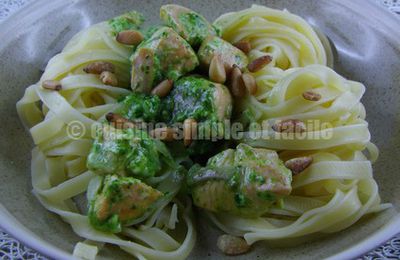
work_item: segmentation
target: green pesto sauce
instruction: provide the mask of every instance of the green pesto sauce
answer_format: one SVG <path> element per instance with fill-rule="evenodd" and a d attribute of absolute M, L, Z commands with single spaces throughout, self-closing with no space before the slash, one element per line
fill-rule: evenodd
<path fill-rule="evenodd" d="M 138 51 L 141 48 L 147 48 L 154 51 L 154 65 L 152 69 L 155 73 L 152 87 L 167 78 L 175 81 L 195 68 L 199 63 L 196 55 L 189 44 L 174 31 L 170 28 L 166 27 L 157 27 L 149 30 L 148 35 L 152 35 L 148 39 L 144 40 L 137 48 Z M 142 72 L 146 73 L 147 68 L 142 68 Z M 133 59 L 136 58 L 134 54 Z"/>
<path fill-rule="evenodd" d="M 87 159 L 87 167 L 91 170 L 99 174 L 118 173 L 124 171 L 124 156 L 127 152 L 129 150 L 129 146 L 125 140 L 121 140 L 117 139 L 112 141 L 103 140 L 100 134 L 94 141 L 90 152 Z"/>
<path fill-rule="evenodd" d="M 262 191 L 264 192 L 257 192 L 257 196 L 262 199 L 267 201 L 271 201 L 272 202 L 277 200 L 277 198 L 273 193 L 266 191 Z"/>
<path fill-rule="evenodd" d="M 280 198 L 276 194 L 270 191 L 265 184 L 272 185 L 282 181 L 280 177 L 276 177 L 272 174 L 271 176 L 265 171 L 269 169 L 277 174 L 290 179 L 287 170 L 274 152 L 253 148 L 245 144 L 239 144 L 235 150 L 228 149 L 210 158 L 207 163 L 206 167 L 194 168 L 189 171 L 188 185 L 195 188 L 199 185 L 203 185 L 207 181 L 224 181 L 226 185 L 226 189 L 225 193 L 234 201 L 234 208 L 227 209 L 229 212 L 245 216 L 258 216 L 266 211 L 272 203 L 276 202 Z M 216 173 L 216 177 L 212 175 L 204 173 Z M 284 181 L 282 184 L 287 185 Z M 202 201 L 200 197 L 198 201 Z M 216 208 L 219 205 L 215 204 Z M 224 196 L 220 194 L 217 196 Z"/>
<path fill-rule="evenodd" d="M 214 103 L 214 99 L 215 85 L 211 82 L 207 80 L 192 76 L 188 76 L 177 81 L 171 93 L 165 98 L 164 105 L 166 113 L 164 113 L 164 120 L 172 123 L 183 122 L 185 119 L 190 118 L 194 119 L 198 122 L 207 121 L 205 120 L 215 121 L 217 120 L 216 109 Z"/>
<path fill-rule="evenodd" d="M 161 170 L 161 164 L 158 152 L 155 146 L 154 140 L 148 137 L 144 138 L 138 139 L 137 140 L 131 141 L 131 145 L 132 149 L 129 153 L 127 157 L 128 162 L 127 167 L 128 172 L 130 172 L 134 175 L 140 176 L 144 178 L 150 177 L 154 176 L 157 172 Z"/>
<path fill-rule="evenodd" d="M 244 129 L 249 130 L 250 123 L 257 122 L 256 116 L 255 116 L 254 112 L 249 109 L 245 109 L 240 115 L 237 120 L 239 122 L 243 125 Z"/>
<path fill-rule="evenodd" d="M 117 112 L 127 119 L 132 120 L 136 120 L 140 119 L 146 122 L 156 122 L 158 121 L 162 106 L 161 104 L 161 100 L 158 96 L 154 95 L 148 95 L 138 92 L 134 92 L 124 98 L 121 102 L 121 108 Z"/>
<path fill-rule="evenodd" d="M 96 213 L 96 210 L 100 210 L 96 206 L 96 200 L 100 196 L 106 199 L 109 204 L 109 209 L 113 208 L 117 204 L 126 199 L 127 194 L 124 194 L 123 188 L 130 190 L 132 184 L 140 183 L 140 181 L 131 177 L 118 177 L 115 175 L 107 175 L 102 181 L 102 188 L 98 192 L 97 196 L 93 200 L 89 202 L 89 211 L 88 215 L 90 223 L 95 229 L 111 233 L 117 233 L 121 232 L 122 228 L 122 223 L 117 213 L 111 214 L 104 220 L 99 220 Z"/>
<path fill-rule="evenodd" d="M 249 182 L 260 184 L 262 185 L 263 184 L 266 182 L 265 177 L 262 176 L 257 174 L 258 173 L 253 170 L 248 176 L 249 176 Z"/>
<path fill-rule="evenodd" d="M 236 64 L 239 68 L 244 69 L 248 64 L 248 59 L 246 55 L 241 51 L 228 42 L 220 38 L 215 36 L 216 37 L 210 37 L 205 40 L 201 45 L 198 51 L 198 58 L 202 64 L 209 64 L 211 60 L 214 55 L 220 55 L 223 61 L 231 65 Z"/>
<path fill-rule="evenodd" d="M 112 204 L 120 202 L 123 198 L 124 194 L 123 193 L 122 187 L 125 187 L 129 189 L 131 185 L 135 184 L 140 183 L 140 181 L 131 177 L 118 177 L 114 175 L 108 175 L 104 178 L 103 182 L 103 186 L 102 189 L 100 193 L 104 195 L 106 198 L 110 199 L 111 203 Z"/>
<path fill-rule="evenodd" d="M 160 16 L 165 24 L 173 29 L 191 45 L 192 47 L 197 48 L 208 35 L 215 35 L 216 33 L 213 26 L 201 15 L 191 10 L 177 6 L 168 6 L 170 7 L 163 6 L 160 11 Z"/>
<path fill-rule="evenodd" d="M 218 37 L 222 37 L 222 31 L 219 27 L 212 25 L 213 28 L 216 33 L 216 34 Z"/>
<path fill-rule="evenodd" d="M 112 31 L 115 35 L 122 31 L 129 30 L 136 30 L 140 28 L 144 21 L 144 17 L 141 13 L 134 11 L 132 11 L 127 13 L 109 20 L 108 23 L 112 29 Z"/>
<path fill-rule="evenodd" d="M 164 77 L 165 79 L 165 76 L 162 69 L 162 64 L 160 59 L 158 55 L 155 55 L 153 60 L 154 62 L 153 68 L 154 72 L 154 82 L 161 82 Z"/>
<path fill-rule="evenodd" d="M 155 32 L 157 32 L 160 28 L 164 27 L 162 26 L 156 25 L 158 26 L 151 26 L 144 30 L 143 29 L 144 41 L 145 41 L 151 38 Z"/>
<path fill-rule="evenodd" d="M 248 206 L 249 202 L 245 195 L 244 195 L 241 193 L 235 193 L 234 198 L 235 203 L 236 207 L 241 208 Z"/>
<path fill-rule="evenodd" d="M 181 13 L 178 18 L 184 29 L 186 33 L 186 40 L 193 46 L 199 46 L 206 37 L 211 34 L 216 34 L 213 28 L 204 17 L 194 12 L 187 13 Z"/>
<path fill-rule="evenodd" d="M 158 150 L 157 149 L 156 140 L 151 139 L 145 132 L 137 129 L 126 129 L 122 130 L 115 130 L 122 134 L 112 136 L 112 134 L 108 137 L 104 139 L 104 133 L 99 133 L 88 156 L 87 163 L 88 169 L 100 175 L 109 174 L 114 174 L 134 176 L 140 179 L 143 179 L 154 176 L 161 168 L 161 162 Z"/>
<path fill-rule="evenodd" d="M 241 179 L 241 174 L 242 170 L 240 166 L 236 166 L 233 174 L 228 180 L 228 185 L 233 191 L 237 192 L 240 187 Z"/>
<path fill-rule="evenodd" d="M 198 123 L 198 133 L 199 139 L 202 139 L 200 136 L 221 136 L 223 135 L 221 127 L 218 127 L 218 121 L 214 99 L 215 85 L 211 82 L 205 79 L 193 76 L 189 76 L 181 79 L 176 82 L 173 89 L 169 95 L 163 99 L 163 106 L 161 118 L 169 124 L 180 123 L 189 118 L 195 119 Z M 195 140 L 187 149 L 187 152 L 191 155 L 198 155 L 205 154 L 215 147 L 216 143 L 211 143 L 208 138 L 203 138 L 203 140 Z"/>
<path fill-rule="evenodd" d="M 122 200 L 123 196 L 122 191 L 120 185 L 117 181 L 112 181 L 107 187 L 106 185 L 105 195 L 108 199 L 109 198 L 111 203 L 114 204 Z"/>
<path fill-rule="evenodd" d="M 173 80 L 178 80 L 182 76 L 189 72 L 197 66 L 198 62 L 197 58 L 189 43 L 182 38 L 178 36 L 175 32 L 170 32 L 164 31 L 161 37 L 165 39 L 162 50 L 157 52 L 157 56 L 164 71 L 165 71 L 163 76 Z M 187 68 L 183 65 L 187 60 L 185 59 L 191 60 L 191 62 L 194 66 Z M 175 38 L 175 41 L 179 41 L 179 45 L 173 44 L 169 44 L 170 38 Z M 181 51 L 181 49 L 185 50 L 185 57 L 182 57 L 176 54 Z"/>
<path fill-rule="evenodd" d="M 135 65 L 135 75 L 141 80 L 135 81 L 135 85 L 131 85 L 132 89 L 141 89 L 141 91 L 145 91 L 142 89 L 152 89 L 153 85 L 159 83 L 164 78 L 160 60 L 158 56 L 154 52 L 154 48 L 150 48 L 150 50 L 145 50 L 153 54 L 153 55 L 148 54 L 145 56 L 145 60 L 140 63 L 136 64 L 135 63 L 135 60 L 139 58 L 139 50 L 142 48 L 146 49 L 150 47 L 146 43 L 146 41 L 142 41 L 136 48 L 135 52 L 133 54 L 130 58 L 131 62 Z M 141 81 L 145 80 L 143 78 L 150 79 L 152 80 L 148 80 L 151 86 L 144 85 L 141 87 L 142 82 Z M 151 66 L 148 64 L 152 64 Z"/>
<path fill-rule="evenodd" d="M 238 147 L 237 151 L 235 155 L 235 163 L 236 165 L 253 166 L 258 166 L 262 167 L 268 165 L 272 163 L 271 161 L 266 154 L 269 154 L 267 153 L 260 153 L 250 146 L 242 144 L 239 144 Z"/>
<path fill-rule="evenodd" d="M 110 217 L 103 221 L 101 221 L 97 218 L 96 213 L 95 211 L 91 210 L 90 210 L 88 214 L 89 221 L 92 227 L 93 227 L 98 230 L 105 232 L 112 233 L 118 233 L 122 231 L 122 226 L 118 215 L 116 214 L 111 215 Z"/>
<path fill-rule="evenodd" d="M 122 226 L 118 215 L 114 214 L 110 215 L 107 219 L 100 221 L 97 217 L 95 205 L 96 196 L 92 201 L 89 202 L 89 211 L 88 215 L 90 223 L 93 227 L 99 230 L 106 232 L 117 233 L 121 231 Z M 97 192 L 106 198 L 107 198 L 110 203 L 109 207 L 111 208 L 115 203 L 117 203 L 123 199 L 123 195 L 122 192 L 121 187 L 127 180 L 127 178 L 116 178 L 115 176 L 109 175 L 103 179 L 102 184 L 102 188 Z"/>
<path fill-rule="evenodd" d="M 234 161 L 235 150 L 233 149 L 228 149 L 219 153 L 208 159 L 207 166 L 212 167 L 218 167 L 224 165 L 232 165 L 232 164 Z"/>

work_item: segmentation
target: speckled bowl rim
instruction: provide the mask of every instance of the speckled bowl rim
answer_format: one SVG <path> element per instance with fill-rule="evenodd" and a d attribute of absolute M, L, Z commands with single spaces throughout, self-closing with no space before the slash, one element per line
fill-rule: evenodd
<path fill-rule="evenodd" d="M 71 253 L 67 252 L 40 238 L 25 227 L 0 203 L 0 227 L 24 244 L 53 259 L 72 259 Z M 341 1 L 334 0 L 338 4 L 344 6 L 352 10 L 356 17 L 375 21 L 376 27 L 384 34 L 395 43 L 400 45 L 400 31 L 392 30 L 383 30 L 383 28 L 397 28 L 400 23 L 400 18 L 383 7 L 372 1 L 355 0 L 355 1 Z M 23 25 L 36 20 L 39 16 L 52 10 L 56 10 L 61 7 L 74 3 L 74 0 L 69 0 L 65 1 L 61 0 L 50 1 L 44 0 L 38 0 L 29 3 L 1 23 L 0 32 L 0 39 L 5 39 L 0 44 L 0 49 L 7 45 L 8 40 L 11 33 L 15 35 Z M 353 259 L 373 249 L 382 244 L 400 232 L 400 214 L 397 214 L 387 223 L 370 236 L 351 247 L 345 250 L 327 258 L 328 259 Z"/>

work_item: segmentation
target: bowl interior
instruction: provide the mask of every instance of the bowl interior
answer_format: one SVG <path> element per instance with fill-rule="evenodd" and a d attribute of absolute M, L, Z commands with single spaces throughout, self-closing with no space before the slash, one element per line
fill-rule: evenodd
<path fill-rule="evenodd" d="M 324 32 L 335 45 L 335 70 L 347 78 L 362 82 L 368 87 L 362 102 L 365 104 L 373 142 L 380 148 L 381 154 L 379 160 L 374 166 L 374 174 L 380 188 L 380 193 L 383 201 L 393 203 L 394 209 L 366 217 L 347 230 L 299 246 L 295 239 L 292 247 L 283 250 L 274 243 L 261 243 L 250 254 L 237 259 L 244 259 L 262 257 L 285 259 L 297 258 L 302 259 L 326 257 L 351 247 L 354 243 L 372 235 L 400 209 L 400 179 L 397 175 L 400 167 L 400 120 L 398 114 L 400 110 L 400 64 L 398 60 L 400 56 L 399 34 L 394 35 L 390 26 L 392 17 L 380 10 L 386 16 L 381 16 L 379 22 L 373 15 L 377 7 L 360 0 L 351 2 L 309 0 L 305 1 L 285 0 L 254 1 L 254 2 L 281 9 L 286 8 L 290 11 L 301 16 Z M 48 60 L 57 53 L 74 34 L 86 27 L 132 9 L 143 12 L 151 23 L 158 23 L 159 6 L 168 1 L 146 1 L 80 0 L 74 1 L 37 1 L 28 12 L 21 12 L 6 22 L 0 31 L 0 55 L 2 63 L 0 70 L 0 116 L 2 123 L 0 130 L 0 201 L 20 223 L 45 240 L 64 250 L 72 252 L 74 244 L 81 240 L 59 217 L 45 210 L 31 193 L 30 172 L 30 154 L 33 144 L 29 135 L 20 122 L 16 113 L 15 104 L 22 96 L 26 87 L 38 80 Z M 195 212 L 199 222 L 197 226 L 199 233 L 197 245 L 191 257 L 196 258 L 208 257 L 218 259 L 222 257 L 215 245 L 216 237 L 219 232 L 203 220 L 202 214 Z M 249 1 L 173 1 L 199 11 L 211 20 L 224 13 L 249 7 Z M 101 256 L 106 258 L 128 256 L 111 246 Z M 349 6 L 359 4 L 357 10 L 352 10 Z"/>

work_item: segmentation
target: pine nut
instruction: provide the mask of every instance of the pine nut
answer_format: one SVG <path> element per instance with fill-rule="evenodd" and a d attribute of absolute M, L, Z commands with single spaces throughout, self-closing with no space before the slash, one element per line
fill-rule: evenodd
<path fill-rule="evenodd" d="M 319 101 L 321 99 L 321 95 L 318 93 L 311 91 L 306 91 L 302 93 L 303 98 L 310 101 Z"/>
<path fill-rule="evenodd" d="M 256 72 L 260 70 L 270 63 L 272 61 L 272 57 L 268 55 L 264 55 L 266 56 L 262 56 L 252 61 L 248 66 L 248 70 L 251 72 Z"/>
<path fill-rule="evenodd" d="M 234 46 L 242 51 L 246 54 L 250 52 L 252 48 L 251 43 L 247 40 L 241 40 L 241 41 L 234 43 L 233 46 Z"/>
<path fill-rule="evenodd" d="M 60 82 L 55 80 L 46 80 L 42 82 L 42 87 L 45 89 L 59 91 L 62 89 L 62 86 Z"/>
<path fill-rule="evenodd" d="M 173 81 L 169 79 L 165 80 L 160 83 L 153 89 L 151 93 L 160 97 L 161 98 L 167 96 L 170 92 L 173 86 Z"/>
<path fill-rule="evenodd" d="M 83 71 L 87 73 L 94 74 L 100 74 L 105 71 L 108 71 L 114 73 L 115 71 L 115 67 L 112 63 L 108 62 L 101 61 L 97 61 L 89 64 L 83 68 Z"/>
<path fill-rule="evenodd" d="M 310 166 L 313 160 L 313 158 L 311 157 L 300 157 L 298 158 L 294 158 L 289 160 L 285 162 L 285 166 L 289 169 L 291 170 L 293 175 L 296 175 L 302 172 L 308 167 Z"/>
<path fill-rule="evenodd" d="M 250 249 L 250 247 L 244 239 L 240 237 L 236 237 L 231 235 L 223 235 L 218 238 L 217 243 L 218 248 L 225 254 L 228 255 L 239 255 L 248 252 Z"/>
<path fill-rule="evenodd" d="M 105 117 L 108 122 L 114 122 L 116 119 L 121 118 L 122 118 L 120 115 L 110 112 L 108 113 L 107 113 Z"/>
<path fill-rule="evenodd" d="M 114 128 L 119 129 L 123 129 L 132 128 L 136 127 L 135 123 L 132 122 L 125 118 L 120 115 L 110 112 L 105 117 L 106 119 Z"/>
<path fill-rule="evenodd" d="M 193 137 L 195 137 L 197 133 L 197 124 L 196 120 L 192 119 L 186 119 L 183 124 L 183 134 L 184 144 L 186 147 L 190 145 L 192 142 Z"/>
<path fill-rule="evenodd" d="M 111 72 L 107 71 L 103 71 L 100 75 L 100 79 L 105 85 L 116 86 L 118 85 L 118 80 L 115 74 Z"/>
<path fill-rule="evenodd" d="M 240 69 L 236 66 L 234 66 L 231 75 L 231 91 L 234 97 L 243 97 L 245 94 L 245 88 L 244 83 L 242 77 L 242 73 Z"/>
<path fill-rule="evenodd" d="M 242 75 L 242 79 L 246 88 L 250 95 L 254 95 L 257 91 L 257 84 L 255 78 L 249 73 L 245 73 Z"/>
<path fill-rule="evenodd" d="M 175 138 L 176 131 L 172 128 L 167 127 L 163 127 L 161 128 L 157 128 L 150 131 L 150 136 L 153 138 L 158 139 L 164 141 L 173 141 Z"/>
<path fill-rule="evenodd" d="M 143 36 L 139 31 L 133 30 L 125 30 L 127 31 L 123 31 L 117 34 L 116 39 L 116 41 L 122 44 L 129 45 L 133 45 L 135 46 L 139 44 L 143 41 L 144 37 Z"/>
<path fill-rule="evenodd" d="M 234 66 L 229 65 L 231 64 L 225 63 L 224 62 L 224 67 L 226 74 L 227 79 L 230 79 L 232 71 Z"/>
<path fill-rule="evenodd" d="M 284 120 L 273 125 L 272 128 L 274 131 L 284 133 L 300 133 L 306 131 L 306 127 L 304 123 L 302 121 L 294 119 L 287 119 L 289 120 Z"/>
<path fill-rule="evenodd" d="M 209 69 L 209 77 L 211 80 L 212 81 L 223 84 L 226 80 L 226 73 L 224 64 L 221 59 L 220 56 L 216 55 L 215 54 L 211 61 Z"/>

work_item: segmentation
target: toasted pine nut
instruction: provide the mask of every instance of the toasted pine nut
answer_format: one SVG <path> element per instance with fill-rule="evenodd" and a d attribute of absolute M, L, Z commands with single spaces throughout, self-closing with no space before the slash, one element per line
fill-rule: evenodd
<path fill-rule="evenodd" d="M 321 95 L 318 93 L 311 91 L 306 91 L 302 93 L 303 98 L 310 101 L 319 101 L 321 99 Z"/>
<path fill-rule="evenodd" d="M 62 89 L 62 86 L 60 82 L 55 80 L 46 80 L 42 82 L 42 87 L 45 89 L 58 91 Z"/>
<path fill-rule="evenodd" d="M 233 71 L 233 66 L 229 65 L 228 63 L 224 63 L 224 68 L 226 73 L 226 77 L 229 82 L 229 79 L 231 79 L 232 69 Z"/>
<path fill-rule="evenodd" d="M 121 118 L 122 118 L 120 115 L 110 112 L 108 113 L 107 113 L 105 117 L 108 122 L 114 122 L 116 119 Z"/>
<path fill-rule="evenodd" d="M 249 251 L 250 247 L 245 240 L 241 237 L 237 237 L 230 235 L 223 235 L 218 238 L 217 243 L 218 248 L 225 254 L 228 255 L 239 255 L 245 253 Z"/>
<path fill-rule="evenodd" d="M 111 125 L 117 129 L 123 129 L 132 128 L 136 127 L 135 123 L 132 122 L 125 118 L 120 115 L 110 112 L 105 117 L 108 122 L 112 124 Z"/>
<path fill-rule="evenodd" d="M 115 67 L 112 63 L 103 61 L 98 61 L 91 63 L 84 67 L 83 70 L 84 72 L 92 74 L 100 74 L 105 71 L 108 71 L 114 73 L 115 71 Z"/>
<path fill-rule="evenodd" d="M 220 56 L 216 55 L 215 54 L 211 61 L 209 69 L 209 77 L 211 80 L 212 81 L 223 84 L 226 80 L 226 73 L 224 64 L 221 59 Z"/>
<path fill-rule="evenodd" d="M 109 200 L 104 199 L 106 200 L 101 201 L 103 202 L 99 205 L 99 208 L 96 214 L 99 220 L 105 220 L 109 216 L 110 212 L 109 213 L 110 207 Z"/>
<path fill-rule="evenodd" d="M 176 133 L 175 129 L 167 127 L 163 127 L 161 128 L 157 128 L 150 131 L 150 136 L 156 139 L 158 139 L 164 141 L 172 141 L 175 139 L 175 135 Z"/>
<path fill-rule="evenodd" d="M 107 71 L 103 71 L 100 75 L 100 79 L 105 85 L 116 86 L 118 85 L 118 80 L 115 74 L 111 72 Z"/>
<path fill-rule="evenodd" d="M 240 41 L 239 41 L 233 44 L 233 46 L 234 46 L 242 51 L 246 54 L 250 52 L 252 48 L 251 43 L 247 40 L 242 40 Z"/>
<path fill-rule="evenodd" d="M 234 97 L 243 97 L 245 94 L 245 88 L 244 83 L 242 77 L 242 73 L 240 69 L 236 66 L 234 66 L 232 71 L 231 74 L 231 91 Z"/>
<path fill-rule="evenodd" d="M 166 79 L 160 83 L 153 89 L 151 93 L 160 97 L 161 98 L 167 96 L 171 90 L 173 86 L 173 81 L 169 79 Z"/>
<path fill-rule="evenodd" d="M 142 42 L 144 38 L 142 34 L 138 31 L 134 30 L 125 30 L 127 31 L 122 31 L 118 33 L 116 37 L 116 41 L 122 44 L 129 45 L 133 45 L 135 46 Z"/>
<path fill-rule="evenodd" d="M 183 134 L 184 144 L 185 146 L 189 146 L 192 142 L 192 138 L 197 134 L 197 124 L 196 120 L 192 119 L 188 118 L 190 119 L 186 119 L 183 124 Z"/>
<path fill-rule="evenodd" d="M 284 120 L 277 123 L 272 126 L 272 129 L 277 132 L 286 133 L 300 133 L 306 131 L 306 127 L 304 123 L 302 121 L 294 119 L 287 119 L 289 120 Z"/>
<path fill-rule="evenodd" d="M 310 166 L 313 160 L 313 158 L 308 156 L 307 157 L 303 157 L 295 158 L 289 160 L 285 162 L 285 166 L 289 169 L 291 170 L 293 175 L 296 175 L 302 172 L 308 167 Z"/>
<path fill-rule="evenodd" d="M 262 56 L 252 61 L 248 66 L 248 70 L 251 72 L 256 72 L 262 69 L 263 68 L 272 61 L 272 57 L 268 55 L 264 55 L 266 56 Z"/>
<path fill-rule="evenodd" d="M 257 84 L 255 78 L 249 73 L 245 73 L 242 75 L 242 79 L 244 83 L 244 84 L 250 95 L 254 95 L 257 91 Z"/>

